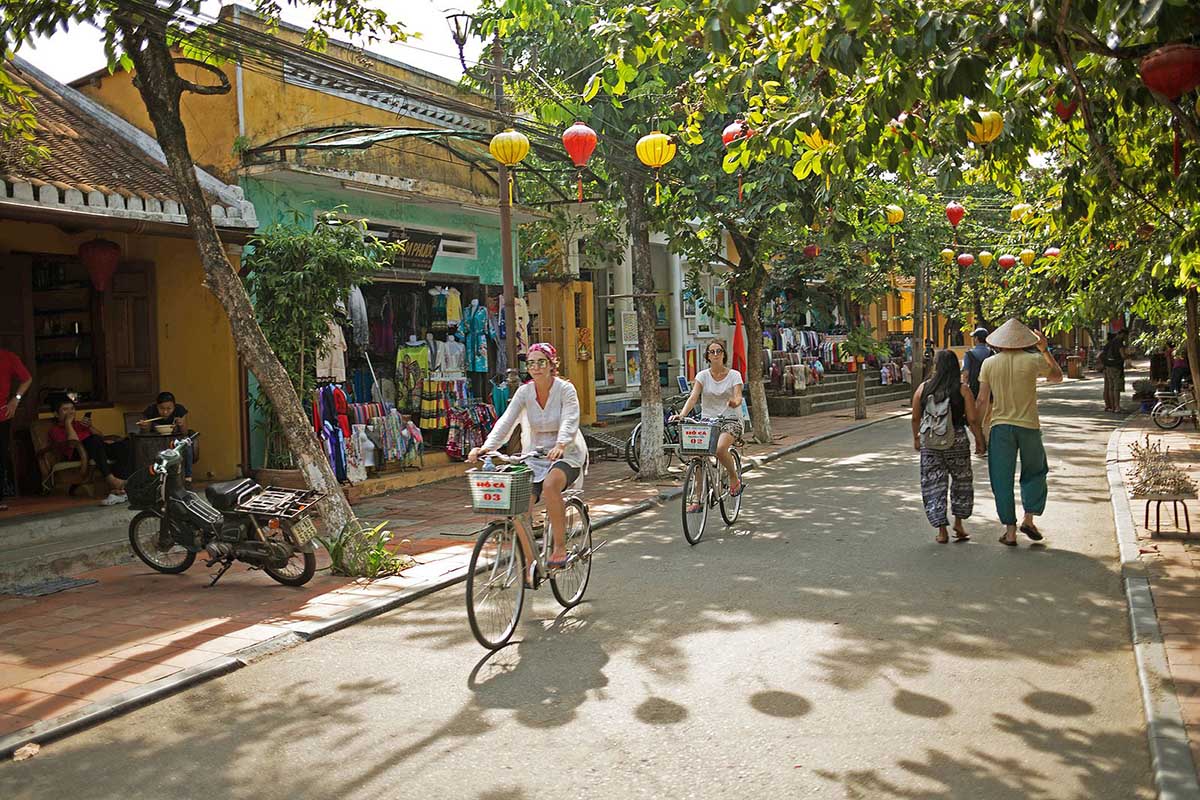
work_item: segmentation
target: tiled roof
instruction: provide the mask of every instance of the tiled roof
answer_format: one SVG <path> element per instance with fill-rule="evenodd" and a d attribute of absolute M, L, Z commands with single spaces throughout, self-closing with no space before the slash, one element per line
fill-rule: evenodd
<path fill-rule="evenodd" d="M 175 185 L 165 164 L 148 154 L 142 134 L 122 120 L 95 112 L 95 107 L 77 91 L 56 83 L 23 64 L 10 62 L 2 65 L 15 81 L 31 87 L 36 93 L 32 100 L 37 120 L 36 144 L 49 149 L 49 156 L 30 162 L 24 141 L 0 141 L 0 179 L 4 185 L 0 200 L 42 206 L 59 206 L 79 211 L 126 217 L 141 217 L 180 222 L 185 221 Z M 218 225 L 253 228 L 256 223 L 251 205 L 240 201 L 239 189 L 221 185 L 221 189 L 233 192 L 235 199 L 217 197 L 212 190 L 205 193 Z"/>

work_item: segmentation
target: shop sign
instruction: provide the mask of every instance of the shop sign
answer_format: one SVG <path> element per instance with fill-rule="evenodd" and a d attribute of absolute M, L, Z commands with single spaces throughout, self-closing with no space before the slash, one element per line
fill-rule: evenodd
<path fill-rule="evenodd" d="M 393 242 L 404 241 L 404 252 L 396 256 L 393 262 L 393 266 L 398 269 L 422 270 L 427 271 L 431 270 L 435 259 L 440 247 L 442 236 L 424 232 L 411 232 L 400 229 L 393 229 L 389 235 L 389 241 Z"/>
<path fill-rule="evenodd" d="M 891 277 L 893 288 L 900 290 L 906 290 L 911 291 L 915 289 L 916 279 L 911 276 L 897 275 L 893 274 Z"/>

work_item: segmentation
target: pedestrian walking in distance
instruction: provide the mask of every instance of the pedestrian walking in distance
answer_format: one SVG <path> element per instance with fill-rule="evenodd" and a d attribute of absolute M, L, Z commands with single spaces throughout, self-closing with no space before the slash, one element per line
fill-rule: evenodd
<path fill-rule="evenodd" d="M 992 424 L 987 447 L 990 480 L 999 518 L 1006 530 L 999 541 L 1008 546 L 1016 546 L 1017 520 L 1014 496 L 1014 474 L 1018 458 L 1020 462 L 1020 490 L 1024 516 L 1019 530 L 1036 542 L 1045 538 L 1034 522 L 1034 517 L 1042 514 L 1046 506 L 1048 466 L 1041 433 L 1037 407 L 1037 379 L 1044 376 L 1049 383 L 1062 383 L 1063 374 L 1056 360 L 1049 354 L 1047 339 L 1040 331 L 1034 331 L 1015 319 L 1010 319 L 988 337 L 987 342 L 998 352 L 983 363 L 980 375 L 980 391 L 977 401 L 977 416 L 982 419 L 990 409 Z"/>
<path fill-rule="evenodd" d="M 970 440 L 967 433 L 968 426 L 974 436 L 976 455 L 984 455 L 986 446 L 976 411 L 975 398 L 969 386 L 963 382 L 957 356 L 951 350 L 941 350 L 935 356 L 933 374 L 915 390 L 912 403 L 913 446 L 920 454 L 920 477 L 923 505 L 929 523 L 938 530 L 936 542 L 949 542 L 948 495 L 949 507 L 955 518 L 953 529 L 956 541 L 967 541 L 969 537 L 963 522 L 972 515 L 974 498 Z"/>
<path fill-rule="evenodd" d="M 1113 335 L 1108 341 L 1101 352 L 1101 359 L 1104 370 L 1104 393 L 1105 411 L 1119 413 L 1121 394 L 1124 388 L 1124 364 L 1127 356 L 1126 341 L 1126 332 L 1122 330 Z"/>

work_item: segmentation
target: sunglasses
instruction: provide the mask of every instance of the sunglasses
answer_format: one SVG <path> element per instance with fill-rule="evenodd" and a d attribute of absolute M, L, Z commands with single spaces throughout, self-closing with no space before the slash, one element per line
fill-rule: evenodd
<path fill-rule="evenodd" d="M 714 348 L 706 351 L 706 356 L 721 355 L 725 355 L 725 350 L 718 348 Z"/>
<path fill-rule="evenodd" d="M 528 367 L 535 367 L 544 368 L 550 366 L 550 361 L 546 359 L 535 359 L 527 361 Z"/>

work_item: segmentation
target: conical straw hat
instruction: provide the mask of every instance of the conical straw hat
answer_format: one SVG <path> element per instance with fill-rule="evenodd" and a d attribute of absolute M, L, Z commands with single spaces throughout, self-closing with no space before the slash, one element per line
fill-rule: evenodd
<path fill-rule="evenodd" d="M 1036 345 L 1039 340 L 1038 336 L 1029 328 L 1015 318 L 1011 318 L 986 338 L 987 343 L 994 347 L 1012 349 L 1024 349 Z"/>

